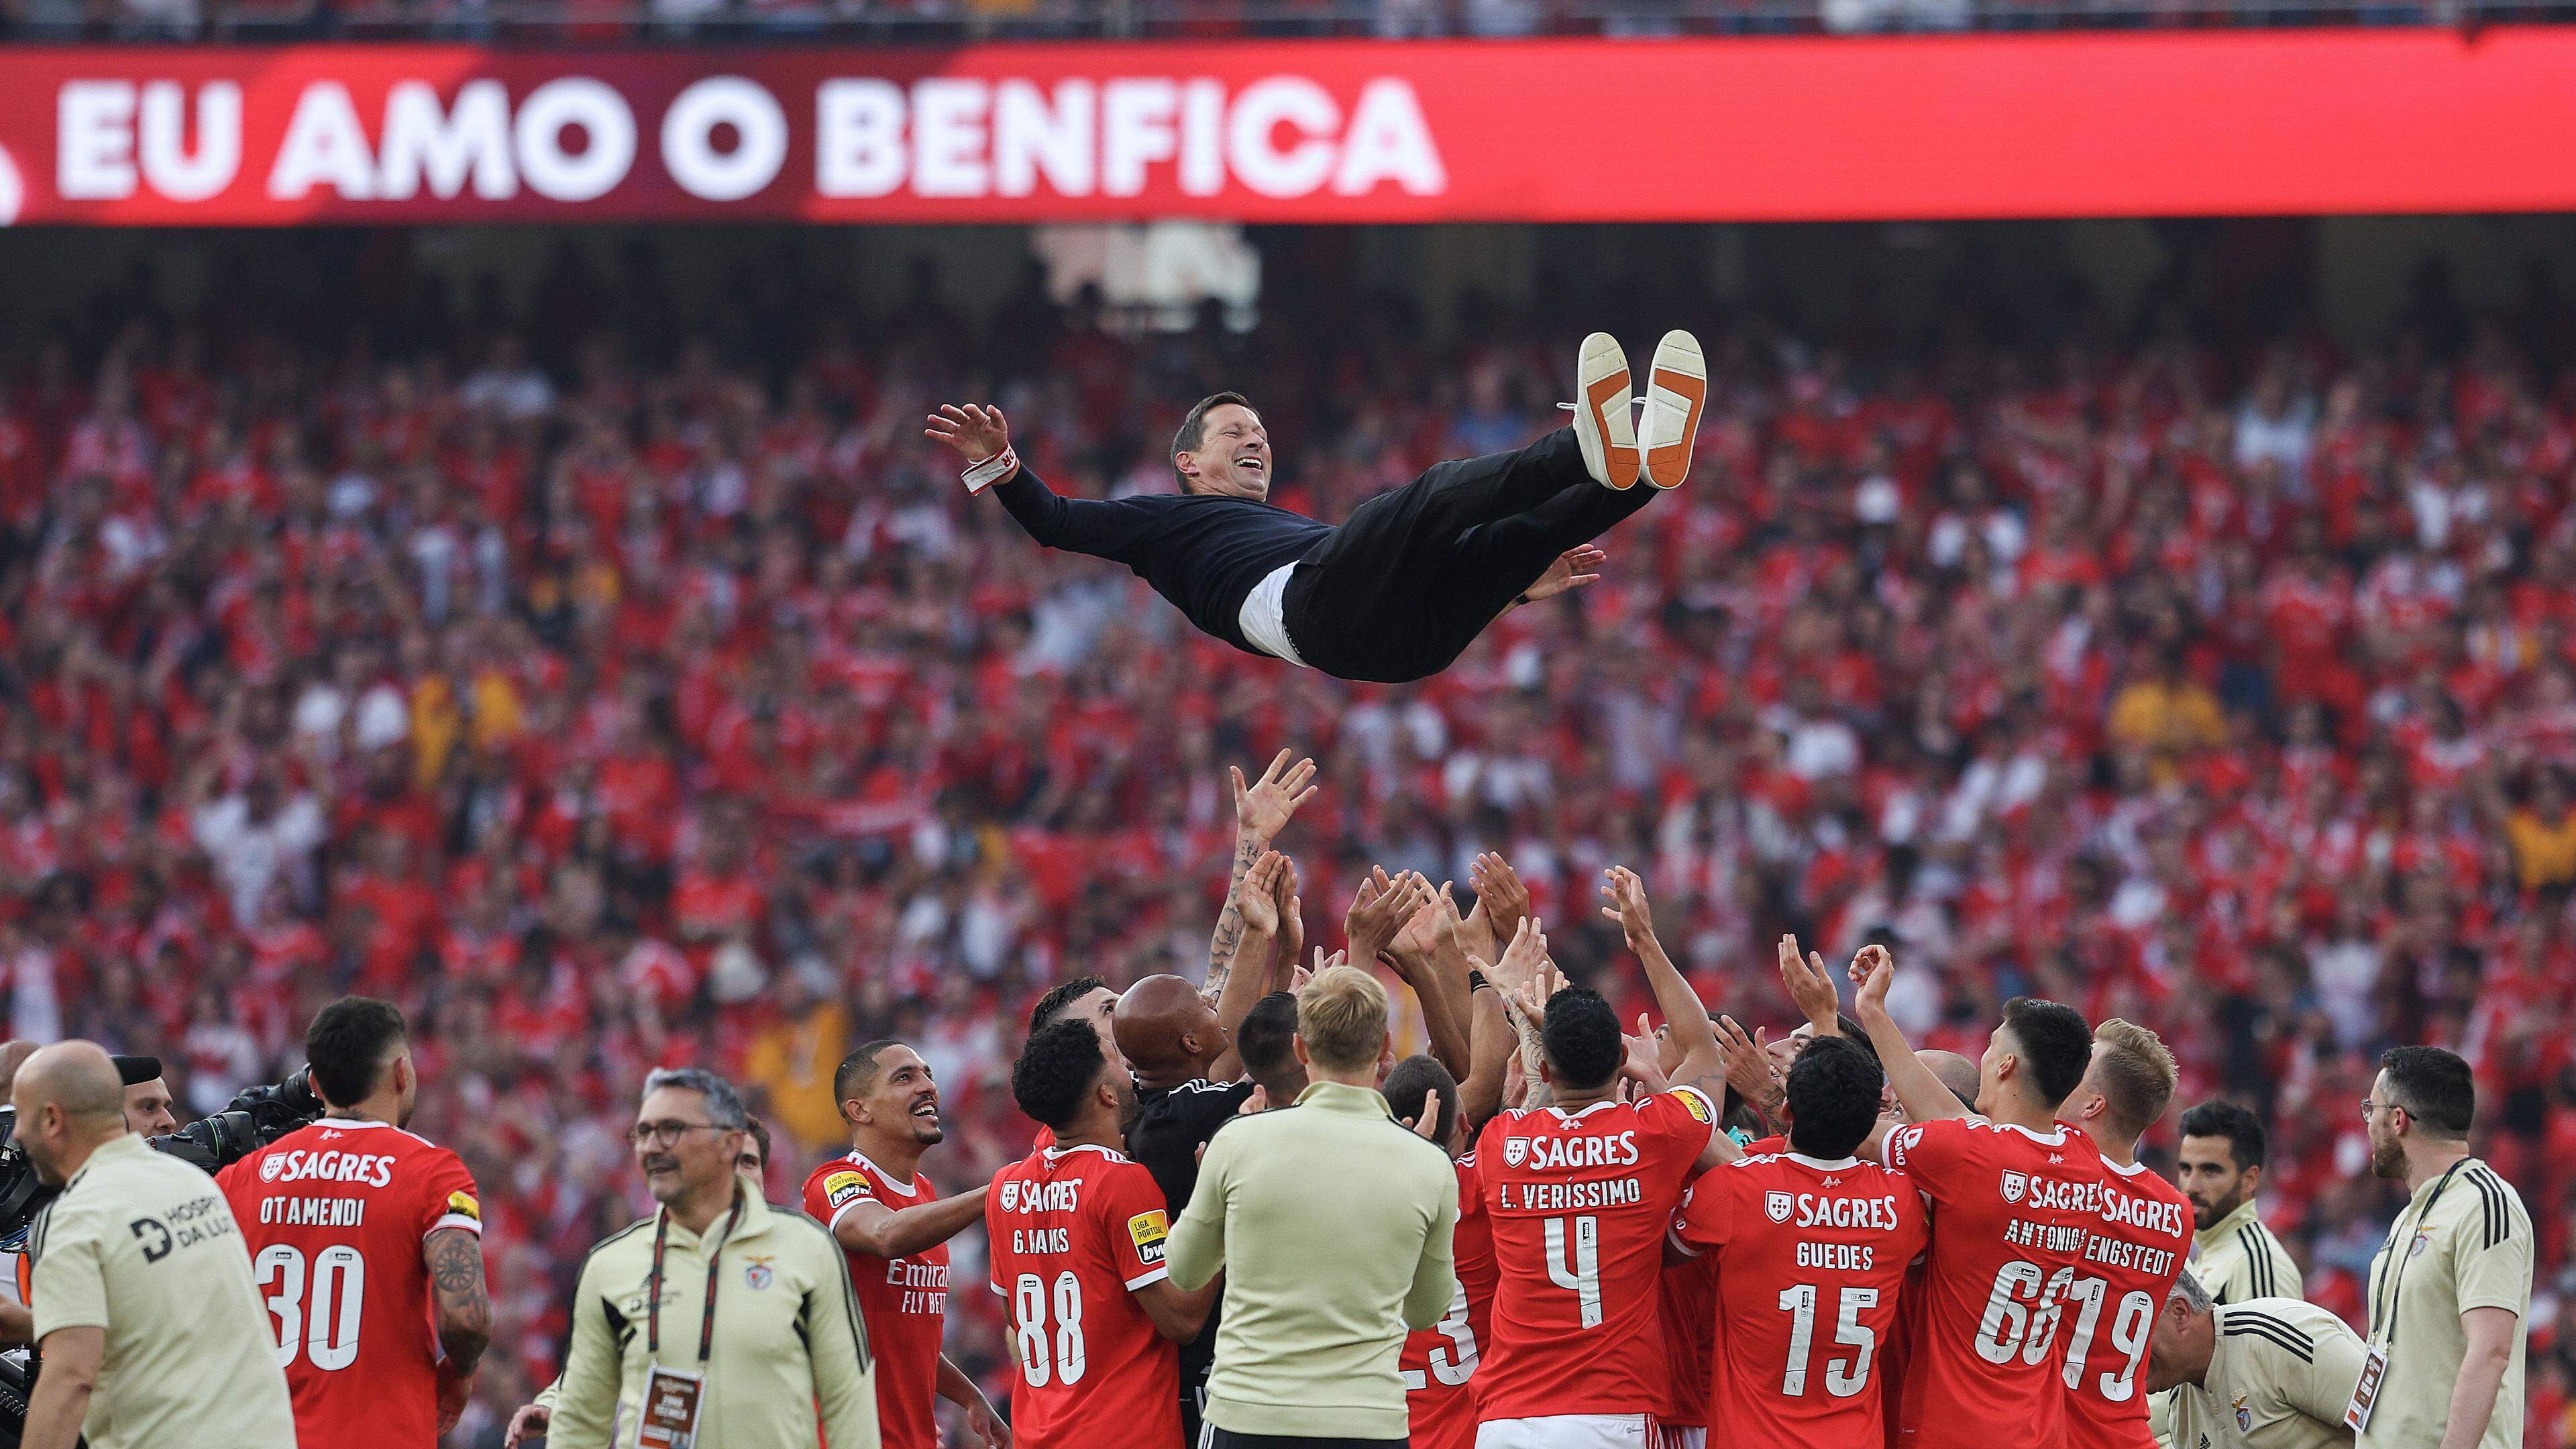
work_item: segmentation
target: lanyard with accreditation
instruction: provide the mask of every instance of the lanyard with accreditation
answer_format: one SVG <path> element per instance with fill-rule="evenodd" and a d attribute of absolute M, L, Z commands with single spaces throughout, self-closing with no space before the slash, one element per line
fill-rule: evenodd
<path fill-rule="evenodd" d="M 721 1235 L 707 1245 L 708 1271 L 695 1369 L 666 1368 L 660 1361 L 659 1315 L 669 1214 L 665 1207 L 657 1224 L 648 1284 L 648 1348 L 652 1361 L 637 1438 L 638 1449 L 694 1449 L 715 1319 L 721 1251 L 739 1221 L 745 1200 L 739 1186 Z"/>
<path fill-rule="evenodd" d="M 2396 1313 L 2401 1300 L 2405 1273 L 2414 1255 L 2415 1240 L 2452 1179 L 2469 1160 L 2465 1156 L 2446 1170 L 2413 1218 L 2413 1230 L 2401 1233 L 2405 1215 L 2393 1227 L 2383 1251 L 2388 1260 L 2381 1286 L 2387 1289 L 2385 1311 L 2381 1310 L 2375 1288 L 2372 1321 L 2374 1326 L 2385 1325 L 2386 1341 L 2368 1344 L 2360 1378 L 2343 1417 L 2343 1424 L 2357 1433 L 2366 1428 L 2387 1372 L 2398 1328 Z M 2398 1247 L 2401 1239 L 2407 1244 L 2403 1251 Z"/>

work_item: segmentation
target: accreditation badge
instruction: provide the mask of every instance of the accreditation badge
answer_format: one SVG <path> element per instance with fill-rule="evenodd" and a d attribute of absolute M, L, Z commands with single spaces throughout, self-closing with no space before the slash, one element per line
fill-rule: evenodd
<path fill-rule="evenodd" d="M 638 1449 L 693 1449 L 705 1378 L 704 1372 L 676 1369 L 656 1364 L 652 1367 L 643 1402 L 637 1442 Z"/>
<path fill-rule="evenodd" d="M 2384 1349 L 2376 1345 L 2367 1347 L 2363 1370 L 2342 1419 L 2343 1425 L 2358 1434 L 2366 1429 L 2387 1371 L 2388 1358 Z"/>

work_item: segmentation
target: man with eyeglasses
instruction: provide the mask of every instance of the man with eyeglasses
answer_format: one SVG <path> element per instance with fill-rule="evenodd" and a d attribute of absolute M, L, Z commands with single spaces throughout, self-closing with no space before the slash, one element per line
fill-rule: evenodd
<path fill-rule="evenodd" d="M 2369 1283 L 2368 1357 L 2347 1416 L 2363 1449 L 2515 1449 L 2524 1437 L 2525 1324 L 2528 1320 L 2534 1249 L 2533 1229 L 2517 1192 L 2468 1150 L 2476 1095 L 2470 1067 L 2458 1055 L 2432 1046 L 2405 1046 L 2387 1051 L 2369 1097 L 2362 1103 L 2375 1175 L 2404 1182 L 2411 1196 L 2373 1262 Z"/>
<path fill-rule="evenodd" d="M 505 1431 L 504 1449 L 517 1449 L 522 1443 L 532 1439 L 542 1440 L 548 1432 L 552 1412 L 558 1396 L 557 1384 L 549 1382 L 526 1404 L 514 1411 Z M 737 1172 L 755 1185 L 765 1186 L 768 1166 L 773 1155 L 770 1130 L 762 1119 L 753 1115 L 748 1120 L 745 1138 L 735 1161 Z"/>
<path fill-rule="evenodd" d="M 584 1264 L 574 1298 L 572 1339 L 547 1432 L 552 1449 L 611 1449 L 663 1446 L 715 1449 L 813 1449 L 819 1438 L 833 1449 L 875 1449 L 880 1444 L 870 1352 L 841 1254 L 826 1228 L 803 1215 L 771 1208 L 737 1170 L 749 1136 L 749 1116 L 732 1086 L 711 1072 L 658 1070 L 649 1076 L 630 1141 L 658 1211 L 595 1245 Z"/>

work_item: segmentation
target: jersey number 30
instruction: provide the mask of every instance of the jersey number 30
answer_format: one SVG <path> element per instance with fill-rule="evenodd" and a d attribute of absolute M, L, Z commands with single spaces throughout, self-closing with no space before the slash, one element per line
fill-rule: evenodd
<path fill-rule="evenodd" d="M 255 1280 L 266 1296 L 266 1305 L 275 1320 L 277 1361 L 281 1367 L 292 1367 L 300 1349 L 314 1368 L 332 1372 L 350 1367 L 357 1358 L 364 1296 L 365 1260 L 355 1248 L 342 1244 L 323 1249 L 309 1261 L 298 1248 L 280 1244 L 263 1248 L 255 1259 Z"/>

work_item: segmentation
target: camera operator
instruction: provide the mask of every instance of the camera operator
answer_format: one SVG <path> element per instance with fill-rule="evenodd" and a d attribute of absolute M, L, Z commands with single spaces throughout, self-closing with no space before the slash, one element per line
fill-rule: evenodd
<path fill-rule="evenodd" d="M 173 1155 L 154 1151 L 125 1128 L 123 1083 L 111 1058 L 93 1043 L 74 1041 L 44 1048 L 30 1057 L 11 1083 L 18 1141 L 41 1182 L 61 1189 L 37 1219 L 29 1244 L 36 1300 L 35 1330 L 44 1357 L 22 1435 L 23 1449 L 70 1449 L 82 1433 L 94 1449 L 283 1449 L 296 1436 L 287 1389 L 240 1232 L 211 1176 Z"/>
<path fill-rule="evenodd" d="M 129 1133 L 146 1139 L 175 1133 L 179 1125 L 174 1109 L 174 1098 L 163 1076 L 162 1064 L 157 1056 L 111 1056 L 124 1088 L 123 1111 Z"/>

